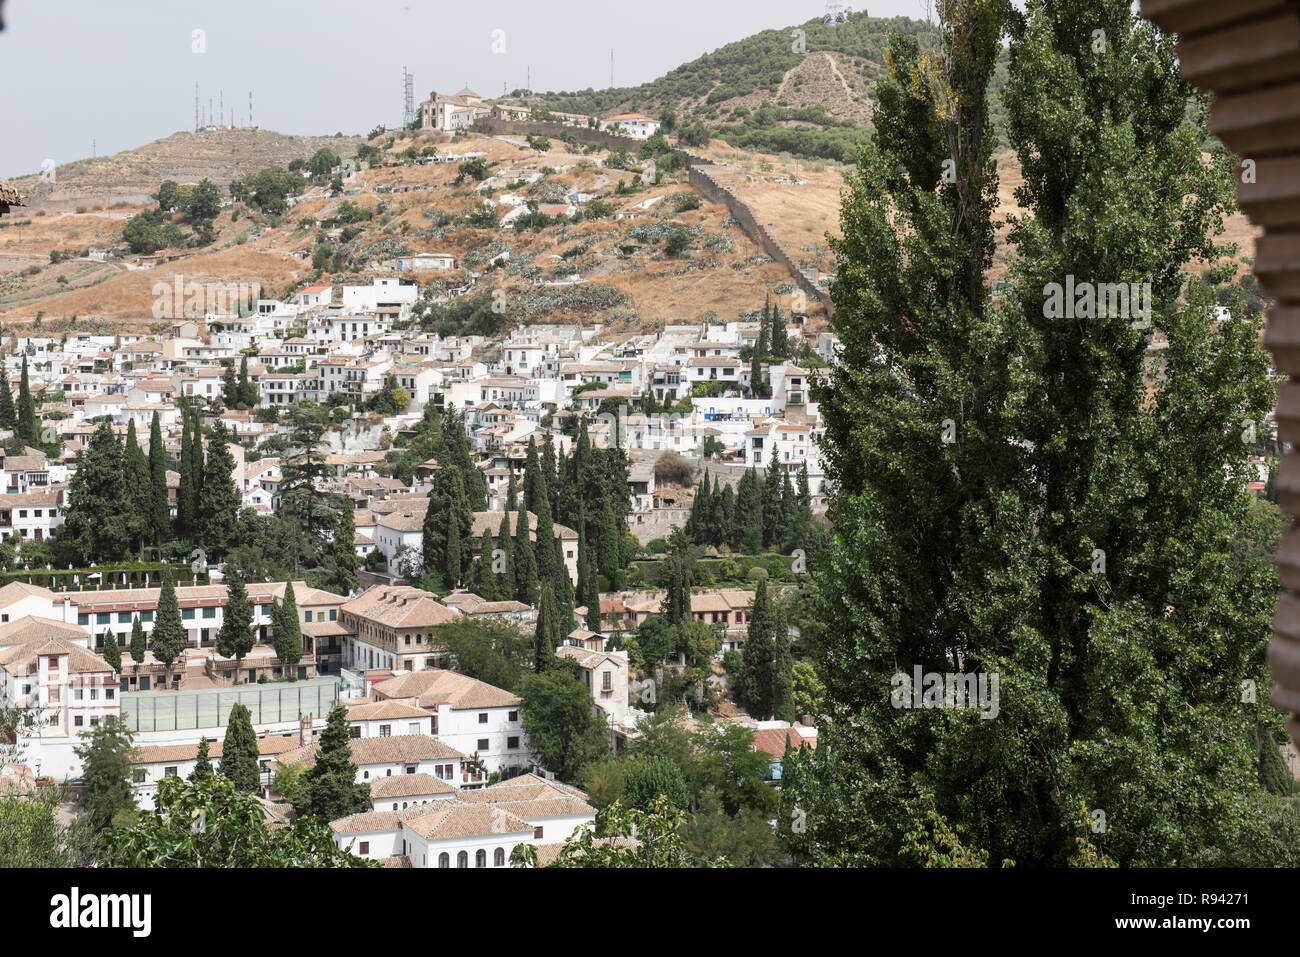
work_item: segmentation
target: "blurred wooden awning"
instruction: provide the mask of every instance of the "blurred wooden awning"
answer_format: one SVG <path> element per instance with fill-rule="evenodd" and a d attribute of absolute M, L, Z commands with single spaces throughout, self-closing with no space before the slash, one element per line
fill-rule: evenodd
<path fill-rule="evenodd" d="M 1300 515 L 1300 339 L 1300 0 L 1141 0 L 1141 13 L 1167 32 L 1176 34 L 1181 76 L 1214 95 L 1208 126 L 1240 158 L 1236 186 L 1239 206 L 1264 232 L 1257 242 L 1253 270 L 1261 286 L 1275 301 L 1268 313 L 1265 343 L 1272 352 L 1276 369 L 1289 377 L 1281 386 L 1277 406 L 1278 438 L 1285 444 L 1276 482 L 1279 507 L 1293 518 Z M 1300 741 L 1300 582 L 1300 528 L 1293 522 L 1281 539 L 1276 559 L 1285 593 L 1279 596 L 1268 657 L 1275 683 L 1271 703 L 1292 715 L 1287 727 L 1293 741 Z"/>

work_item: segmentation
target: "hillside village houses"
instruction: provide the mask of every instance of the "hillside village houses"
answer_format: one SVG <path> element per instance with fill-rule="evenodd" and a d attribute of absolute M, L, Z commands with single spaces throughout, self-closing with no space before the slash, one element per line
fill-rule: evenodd
<path fill-rule="evenodd" d="M 219 568 L 198 567 L 175 588 L 189 647 L 171 666 L 128 652 L 137 617 L 149 642 L 160 594 L 159 579 L 73 569 L 71 578 L 24 581 L 23 551 L 0 587 L 0 706 L 30 709 L 13 740 L 34 772 L 64 781 L 80 776 L 79 737 L 110 716 L 120 717 L 136 736 L 131 781 L 141 807 L 150 806 L 162 777 L 190 773 L 203 737 L 215 762 L 236 693 L 253 712 L 265 795 L 279 766 L 311 766 L 328 710 L 345 704 L 359 780 L 372 784 L 372 811 L 333 824 L 337 840 L 366 857 L 400 856 L 414 866 L 501 866 L 519 842 L 557 845 L 595 814 L 582 793 L 536 776 L 517 696 L 460 674 L 436 638 L 436 628 L 463 617 L 503 619 L 530 631 L 538 610 L 518 601 L 488 601 L 462 588 L 441 598 L 408 584 L 402 573 L 418 574 L 431 484 L 439 463 L 429 459 L 404 483 L 383 471 L 384 450 L 398 437 L 411 438 L 427 404 L 462 413 L 472 455 L 488 486 L 488 510 L 473 514 L 473 547 L 499 529 L 511 477 L 522 484 L 526 449 L 549 433 L 560 455 L 571 453 L 574 439 L 558 427 L 584 409 L 594 447 L 620 446 L 629 454 L 629 531 L 644 543 L 686 522 L 691 492 L 656 483 L 654 461 L 669 450 L 696 460 L 706 439 L 723 449 L 705 466 L 734 484 L 747 467 L 777 464 L 794 475 L 805 466 L 815 504 L 822 497 L 821 422 L 809 389 L 813 372 L 786 361 L 764 368 L 771 398 L 746 398 L 750 366 L 739 351 L 757 336 L 753 322 L 683 324 L 610 340 L 598 325 L 532 325 L 492 342 L 480 336 L 439 336 L 408 324 L 421 289 L 397 276 L 371 276 L 353 285 L 307 287 L 285 300 L 259 299 L 247 315 L 187 315 L 158 335 L 25 335 L 0 339 L 4 372 L 16 389 L 25 357 L 46 446 L 0 449 L 0 541 L 40 544 L 56 536 L 67 515 L 69 480 L 94 429 L 105 420 L 120 438 L 132 423 L 144 451 L 157 412 L 168 457 L 180 455 L 179 397 L 199 404 L 209 425 L 220 422 L 231 436 L 232 476 L 242 506 L 267 515 L 280 507 L 281 447 L 261 447 L 290 433 L 282 412 L 305 400 L 346 408 L 347 417 L 325 433 L 319 490 L 345 496 L 354 504 L 355 550 L 366 566 L 360 589 L 346 596 L 293 582 L 302 634 L 301 656 L 290 667 L 275 654 L 271 609 L 285 598 L 285 581 L 247 583 L 257 644 L 237 663 L 215 651 L 227 596 Z M 600 631 L 589 631 L 585 611 L 557 654 L 573 664 L 615 744 L 637 733 L 638 701 L 628 656 L 610 644 L 658 611 L 662 596 L 652 591 L 602 594 Z M 698 588 L 691 601 L 694 616 L 723 629 L 724 649 L 741 647 L 752 592 Z M 252 410 L 222 409 L 224 365 L 244 363 L 258 402 Z M 465 90 L 426 113 L 440 124 L 461 123 L 479 107 Z M 384 416 L 363 411 L 392 382 L 404 389 L 409 405 Z M 578 533 L 556 523 L 562 559 L 573 584 L 578 580 Z M 102 657 L 110 633 L 122 653 L 120 673 Z M 639 410 L 645 393 L 670 407 L 651 416 Z M 167 472 L 173 514 L 180 475 Z M 536 536 L 537 515 L 527 512 L 529 536 Z M 491 774 L 517 777 L 487 788 Z"/>

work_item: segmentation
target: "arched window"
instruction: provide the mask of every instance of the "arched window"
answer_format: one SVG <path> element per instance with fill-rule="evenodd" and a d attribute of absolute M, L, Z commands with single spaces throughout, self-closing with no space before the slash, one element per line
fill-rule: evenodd
<path fill-rule="evenodd" d="M 476 852 L 475 865 L 478 868 L 483 868 L 487 866 L 487 854 L 485 849 L 480 849 Z"/>
<path fill-rule="evenodd" d="M 498 847 L 494 853 L 494 867 L 500 867 L 505 865 L 505 853 L 504 848 Z"/>
<path fill-rule="evenodd" d="M 449 868 L 450 864 L 450 859 L 448 853 L 443 852 L 439 855 L 438 862 L 438 867 L 443 868 Z"/>
<path fill-rule="evenodd" d="M 457 868 L 468 868 L 468 857 L 467 852 L 462 850 L 458 853 L 457 860 Z"/>

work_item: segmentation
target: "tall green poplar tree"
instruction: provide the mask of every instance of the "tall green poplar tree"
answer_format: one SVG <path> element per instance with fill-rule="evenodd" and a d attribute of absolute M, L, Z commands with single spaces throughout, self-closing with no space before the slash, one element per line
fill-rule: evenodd
<path fill-rule="evenodd" d="M 828 715 L 818 750 L 788 757 L 781 821 L 801 808 L 806 829 L 786 836 L 795 855 L 815 863 L 885 865 L 909 862 L 915 823 L 930 807 L 968 846 L 1020 865 L 1060 865 L 1076 860 L 1080 809 L 1104 810 L 1108 826 L 1085 837 L 1122 866 L 1176 865 L 1205 849 L 1232 849 L 1255 826 L 1249 796 L 1258 790 L 1250 731 L 1264 707 L 1242 703 L 1242 680 L 1266 681 L 1262 657 L 1276 586 L 1263 563 L 1234 571 L 1229 546 L 1245 518 L 1248 445 L 1236 423 L 1264 420 L 1273 398 L 1256 320 L 1216 320 L 1211 289 L 1186 275 L 1197 261 L 1214 264 L 1224 251 L 1212 241 L 1231 202 L 1231 156 L 1202 161 L 1203 112 L 1187 109 L 1193 90 L 1179 78 L 1173 40 L 1135 17 L 1128 0 L 1031 0 L 1022 16 L 1001 0 L 967 0 L 946 5 L 939 51 L 922 54 L 913 38 L 892 34 L 874 119 L 875 133 L 845 194 L 833 297 L 843 352 L 822 397 L 834 533 L 821 579 L 824 620 L 836 623 L 816 653 Z M 1010 69 L 1003 100 L 1025 182 L 1015 198 L 1024 212 L 1009 232 L 1012 293 L 988 298 L 997 184 L 986 95 L 1005 26 L 1011 30 Z M 986 697 L 976 708 L 914 707 L 911 670 L 983 676 Z M 1168 343 L 1156 359 L 1147 358 L 1156 333 Z"/>

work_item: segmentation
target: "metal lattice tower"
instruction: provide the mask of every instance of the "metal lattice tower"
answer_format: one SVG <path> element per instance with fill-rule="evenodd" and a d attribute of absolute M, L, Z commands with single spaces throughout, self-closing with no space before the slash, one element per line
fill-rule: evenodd
<path fill-rule="evenodd" d="M 413 80 L 413 76 L 403 66 L 404 103 L 403 125 L 408 128 L 416 118 Z"/>

